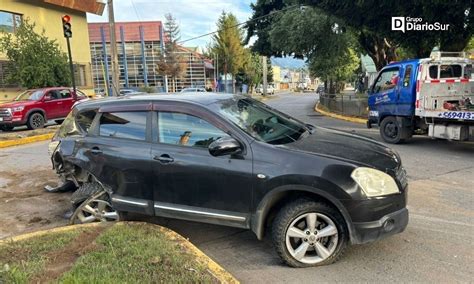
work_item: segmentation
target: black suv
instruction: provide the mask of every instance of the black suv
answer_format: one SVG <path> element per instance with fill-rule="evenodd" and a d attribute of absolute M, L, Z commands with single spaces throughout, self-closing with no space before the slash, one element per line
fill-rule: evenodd
<path fill-rule="evenodd" d="M 243 96 L 196 93 L 192 94 L 135 96 L 84 102 L 76 106 L 58 131 L 50 146 L 54 167 L 63 180 L 73 182 L 78 188 L 73 197 L 73 203 L 76 208 L 72 220 L 79 223 L 120 219 L 127 212 L 197 221 L 250 229 L 261 239 L 269 228 L 278 254 L 289 266 L 300 267 L 328 264 L 337 260 L 348 243 L 361 244 L 402 232 L 408 224 L 408 212 L 406 208 L 407 186 L 406 175 L 397 153 L 380 143 L 359 136 L 305 124 L 262 103 Z"/>

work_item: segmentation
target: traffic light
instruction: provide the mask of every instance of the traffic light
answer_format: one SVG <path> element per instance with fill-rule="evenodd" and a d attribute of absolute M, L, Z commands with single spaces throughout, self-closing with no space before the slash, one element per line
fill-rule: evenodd
<path fill-rule="evenodd" d="M 73 37 L 72 36 L 71 22 L 70 24 L 71 17 L 68 15 L 64 15 L 62 18 L 63 29 L 64 37 L 69 38 Z"/>

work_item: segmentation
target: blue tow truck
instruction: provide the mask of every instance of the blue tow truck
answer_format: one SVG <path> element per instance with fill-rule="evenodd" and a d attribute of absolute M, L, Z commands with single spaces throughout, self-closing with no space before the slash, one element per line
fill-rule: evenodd
<path fill-rule="evenodd" d="M 384 67 L 378 74 L 369 90 L 368 104 L 369 108 L 367 127 L 370 128 L 374 125 L 378 125 L 380 129 L 380 134 L 383 140 L 389 143 L 401 143 L 415 135 L 427 135 L 434 138 L 463 141 L 473 140 L 474 136 L 474 76 L 472 68 L 472 60 L 465 53 L 443 52 L 432 52 L 430 58 L 410 60 L 392 63 Z"/>

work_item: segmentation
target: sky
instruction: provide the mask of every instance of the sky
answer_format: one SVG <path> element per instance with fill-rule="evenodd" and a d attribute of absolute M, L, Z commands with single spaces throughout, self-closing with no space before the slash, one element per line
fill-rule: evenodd
<path fill-rule="evenodd" d="M 184 40 L 208 33 L 216 30 L 216 22 L 222 11 L 231 12 L 235 15 L 240 22 L 246 21 L 251 17 L 252 13 L 250 6 L 256 0 L 114 0 L 114 13 L 116 22 L 125 21 L 154 21 L 159 20 L 164 22 L 165 14 L 170 13 L 176 18 L 180 26 L 181 34 L 181 40 Z M 203 49 L 211 39 L 211 35 L 192 41 L 186 42 L 184 46 L 199 46 Z M 87 14 L 88 22 L 108 22 L 107 7 L 102 16 Z"/>

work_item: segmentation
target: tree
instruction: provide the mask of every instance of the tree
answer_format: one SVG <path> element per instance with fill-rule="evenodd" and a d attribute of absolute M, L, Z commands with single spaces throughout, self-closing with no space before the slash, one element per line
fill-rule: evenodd
<path fill-rule="evenodd" d="M 159 62 L 157 65 L 159 71 L 163 74 L 172 79 L 172 92 L 177 92 L 177 80 L 183 77 L 187 69 L 187 65 L 183 57 L 179 52 L 179 47 L 178 42 L 180 39 L 180 28 L 172 14 L 166 14 L 165 16 L 166 20 L 164 25 L 165 47 L 163 52 L 161 53 Z M 167 77 L 165 81 L 167 91 L 168 89 Z"/>
<path fill-rule="evenodd" d="M 218 20 L 217 24 L 218 32 L 213 37 L 212 52 L 219 57 L 219 69 L 224 71 L 223 72 L 227 83 L 227 74 L 231 74 L 233 79 L 235 78 L 245 61 L 245 53 L 243 43 L 243 31 L 237 26 L 238 22 L 236 17 L 232 14 L 223 12 L 222 13 Z M 235 94 L 235 79 L 233 81 L 233 91 Z"/>
<path fill-rule="evenodd" d="M 28 19 L 24 19 L 22 23 L 14 34 L 0 32 L 0 52 L 5 53 L 9 61 L 9 67 L 10 73 L 8 74 L 7 81 L 14 84 L 18 84 L 26 88 L 36 88 L 58 86 L 66 86 L 70 85 L 70 72 L 68 66 L 68 59 L 65 53 L 62 52 L 56 40 L 51 40 L 46 38 L 44 28 L 40 34 L 35 31 L 35 23 L 30 23 Z"/>
<path fill-rule="evenodd" d="M 314 76 L 316 76 L 329 83 L 329 89 L 331 93 L 339 91 L 337 86 L 343 85 L 344 81 L 350 80 L 359 64 L 357 53 L 358 46 L 352 30 L 342 29 L 337 18 L 329 16 L 314 8 L 301 9 L 294 9 L 275 17 L 271 26 L 268 39 L 273 50 L 282 55 L 296 55 L 300 57 L 306 58 L 310 72 Z"/>
<path fill-rule="evenodd" d="M 357 40 L 363 51 L 373 59 L 378 69 L 390 62 L 398 59 L 397 51 L 401 46 L 407 52 L 418 57 L 427 57 L 434 46 L 440 46 L 440 50 L 453 51 L 460 51 L 464 49 L 474 32 L 474 13 L 470 12 L 472 1 L 458 1 L 452 2 L 440 0 L 417 0 L 405 1 L 402 6 L 398 1 L 348 0 L 333 1 L 329 0 L 277 0 L 273 1 L 259 0 L 252 7 L 254 11 L 252 24 L 248 25 L 248 36 L 256 35 L 260 36 L 255 45 L 258 48 L 271 46 L 267 37 L 259 35 L 267 33 L 275 21 L 276 16 L 262 17 L 271 13 L 278 15 L 274 12 L 296 5 L 302 4 L 318 8 L 327 15 L 338 18 L 341 27 L 350 28 L 356 36 Z M 411 31 L 403 33 L 399 31 L 392 31 L 390 25 L 392 16 L 419 17 L 423 18 L 423 22 L 449 24 L 449 31 Z M 278 50 L 269 49 L 261 52 L 271 52 L 278 55 Z"/>

